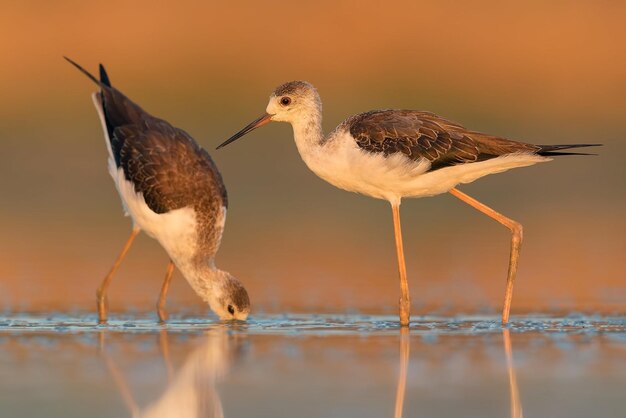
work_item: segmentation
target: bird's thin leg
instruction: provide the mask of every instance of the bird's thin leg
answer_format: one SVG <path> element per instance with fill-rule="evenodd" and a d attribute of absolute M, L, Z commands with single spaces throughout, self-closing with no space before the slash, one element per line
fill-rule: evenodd
<path fill-rule="evenodd" d="M 172 260 L 170 260 L 167 266 L 165 278 L 161 289 L 159 298 L 156 305 L 160 324 L 163 323 L 169 318 L 165 309 L 166 298 L 169 287 L 174 269 L 174 264 Z"/>
<path fill-rule="evenodd" d="M 132 231 L 122 250 L 116 260 L 111 269 L 98 288 L 96 293 L 97 295 L 97 305 L 99 321 L 100 324 L 104 324 L 107 320 L 106 293 L 111 280 L 134 241 L 137 235 L 140 231 L 140 229 L 135 227 Z"/>
<path fill-rule="evenodd" d="M 396 249 L 397 253 L 400 282 L 401 297 L 399 303 L 400 313 L 400 324 L 403 326 L 408 326 L 410 321 L 410 298 L 407 278 L 405 260 L 404 256 L 402 236 L 400 220 L 399 204 L 392 204 L 394 228 Z"/>
<path fill-rule="evenodd" d="M 505 295 L 504 304 L 502 314 L 502 323 L 505 324 L 508 322 L 512 298 L 513 289 L 518 263 L 519 255 L 522 243 L 523 235 L 523 229 L 521 224 L 508 218 L 465 194 L 455 188 L 450 190 L 451 194 L 483 213 L 494 219 L 509 229 L 512 235 L 511 240 L 511 248 Z"/>

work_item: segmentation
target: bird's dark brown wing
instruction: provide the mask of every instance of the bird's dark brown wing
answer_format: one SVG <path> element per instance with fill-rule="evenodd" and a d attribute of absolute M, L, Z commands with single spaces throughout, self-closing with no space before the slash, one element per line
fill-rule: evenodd
<path fill-rule="evenodd" d="M 123 168 L 126 180 L 132 182 L 136 192 L 141 193 L 148 207 L 156 213 L 160 214 L 187 207 L 193 208 L 197 226 L 199 251 L 214 255 L 220 244 L 224 218 L 223 208 L 228 206 L 227 194 L 219 172 L 208 153 L 197 144 L 188 134 L 159 119 L 146 119 L 140 124 L 122 126 L 115 129 L 113 134 L 123 145 L 120 151 L 120 163 L 119 167 Z"/>
<path fill-rule="evenodd" d="M 481 161 L 516 152 L 536 152 L 540 149 L 535 145 L 512 141 L 467 130 L 462 126 L 429 112 L 406 110 L 379 110 L 356 115 L 345 122 L 360 149 L 374 153 L 381 153 L 386 156 L 400 152 L 413 160 L 425 159 L 431 162 L 431 171 L 448 166 Z"/>
<path fill-rule="evenodd" d="M 113 87 L 109 87 L 103 86 L 100 93 L 102 108 L 105 118 L 106 128 L 111 146 L 111 150 L 117 166 L 120 167 L 120 157 L 121 151 L 124 145 L 125 137 L 120 135 L 116 136 L 114 134 L 117 127 L 129 125 L 139 125 L 146 119 L 151 119 L 152 117 L 140 107 L 122 93 Z"/>
<path fill-rule="evenodd" d="M 218 210 L 227 205 L 227 195 L 220 174 L 208 153 L 203 149 L 186 133 L 159 119 L 145 119 L 139 124 L 120 126 L 114 130 L 113 137 L 122 145 L 119 155 L 120 161 L 119 165 L 124 171 L 126 179 L 134 184 L 135 191 L 141 193 L 150 209 L 157 213 L 164 213 L 187 206 L 193 206 L 201 212 Z"/>

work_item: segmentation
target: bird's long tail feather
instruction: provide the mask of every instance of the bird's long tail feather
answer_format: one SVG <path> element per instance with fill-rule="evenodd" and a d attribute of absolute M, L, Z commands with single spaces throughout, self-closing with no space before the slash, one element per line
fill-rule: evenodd
<path fill-rule="evenodd" d="M 574 155 L 598 155 L 592 153 L 570 152 L 563 152 L 563 150 L 578 148 L 591 147 L 602 146 L 602 144 L 564 144 L 560 145 L 539 145 L 539 150 L 536 154 L 543 156 L 551 156 Z"/>
<path fill-rule="evenodd" d="M 66 60 L 80 71 L 95 83 L 104 89 L 112 87 L 110 80 L 104 67 L 101 63 L 99 67 L 100 73 L 100 81 L 92 74 L 85 69 L 80 65 L 68 57 L 64 56 L 65 61 Z"/>

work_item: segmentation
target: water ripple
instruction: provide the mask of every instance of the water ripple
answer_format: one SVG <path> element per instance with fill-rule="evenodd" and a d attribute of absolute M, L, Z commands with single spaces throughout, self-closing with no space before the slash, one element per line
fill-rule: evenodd
<path fill-rule="evenodd" d="M 396 316 L 366 315 L 296 314 L 268 315 L 255 315 L 245 322 L 230 322 L 193 317 L 175 318 L 162 326 L 151 316 L 125 316 L 118 319 L 112 319 L 105 325 L 98 325 L 94 315 L 69 315 L 60 313 L 41 315 L 20 313 L 0 316 L 0 334 L 7 334 L 36 332 L 59 333 L 84 333 L 105 331 L 131 333 L 154 333 L 165 329 L 169 332 L 202 332 L 220 327 L 231 333 L 261 334 L 306 335 L 380 334 L 397 333 L 399 326 Z M 536 332 L 549 333 L 588 334 L 610 334 L 619 339 L 626 338 L 626 316 L 576 315 L 563 317 L 530 315 L 513 317 L 507 327 L 514 333 Z M 468 335 L 501 333 L 502 327 L 498 316 L 465 315 L 452 317 L 436 316 L 415 316 L 411 325 L 411 334 L 438 335 Z"/>

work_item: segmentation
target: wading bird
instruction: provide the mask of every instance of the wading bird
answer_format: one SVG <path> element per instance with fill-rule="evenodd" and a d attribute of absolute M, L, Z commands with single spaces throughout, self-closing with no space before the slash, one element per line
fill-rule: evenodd
<path fill-rule="evenodd" d="M 512 233 L 511 249 L 502 318 L 503 323 L 508 322 L 514 282 L 522 238 L 522 226 L 456 189 L 458 184 L 471 182 L 483 176 L 550 160 L 554 156 L 577 153 L 561 152 L 566 149 L 593 146 L 598 144 L 552 145 L 533 145 L 468 130 L 462 126 L 429 112 L 408 110 L 376 110 L 351 116 L 343 122 L 327 137 L 322 133 L 322 103 L 317 91 L 309 82 L 293 81 L 277 87 L 271 95 L 265 113 L 220 145 L 218 149 L 232 142 L 253 130 L 272 121 L 288 122 L 292 125 L 296 146 L 306 165 L 317 175 L 338 188 L 389 201 L 392 208 L 396 249 L 399 268 L 401 295 L 399 303 L 401 325 L 408 325 L 410 318 L 410 301 L 401 232 L 399 207 L 402 198 L 432 196 L 448 192 L 507 227 Z"/>
<path fill-rule="evenodd" d="M 142 230 L 159 242 L 169 255 L 170 260 L 157 304 L 157 313 L 161 322 L 166 320 L 165 302 L 174 267 L 178 268 L 194 290 L 221 319 L 246 319 L 250 309 L 249 297 L 243 285 L 233 276 L 215 266 L 214 258 L 219 248 L 225 222 L 227 205 L 227 193 L 218 169 L 207 152 L 199 146 L 189 134 L 165 121 L 149 114 L 111 85 L 104 67 L 100 64 L 100 81 L 72 60 L 65 58 L 100 87 L 100 91 L 92 94 L 92 98 L 101 121 L 109 156 L 108 167 L 122 201 L 125 212 L 133 219 L 133 229 L 119 256 L 97 290 L 97 303 L 99 323 L 105 323 L 107 319 L 106 293 L 110 282 L 138 233 Z"/>

